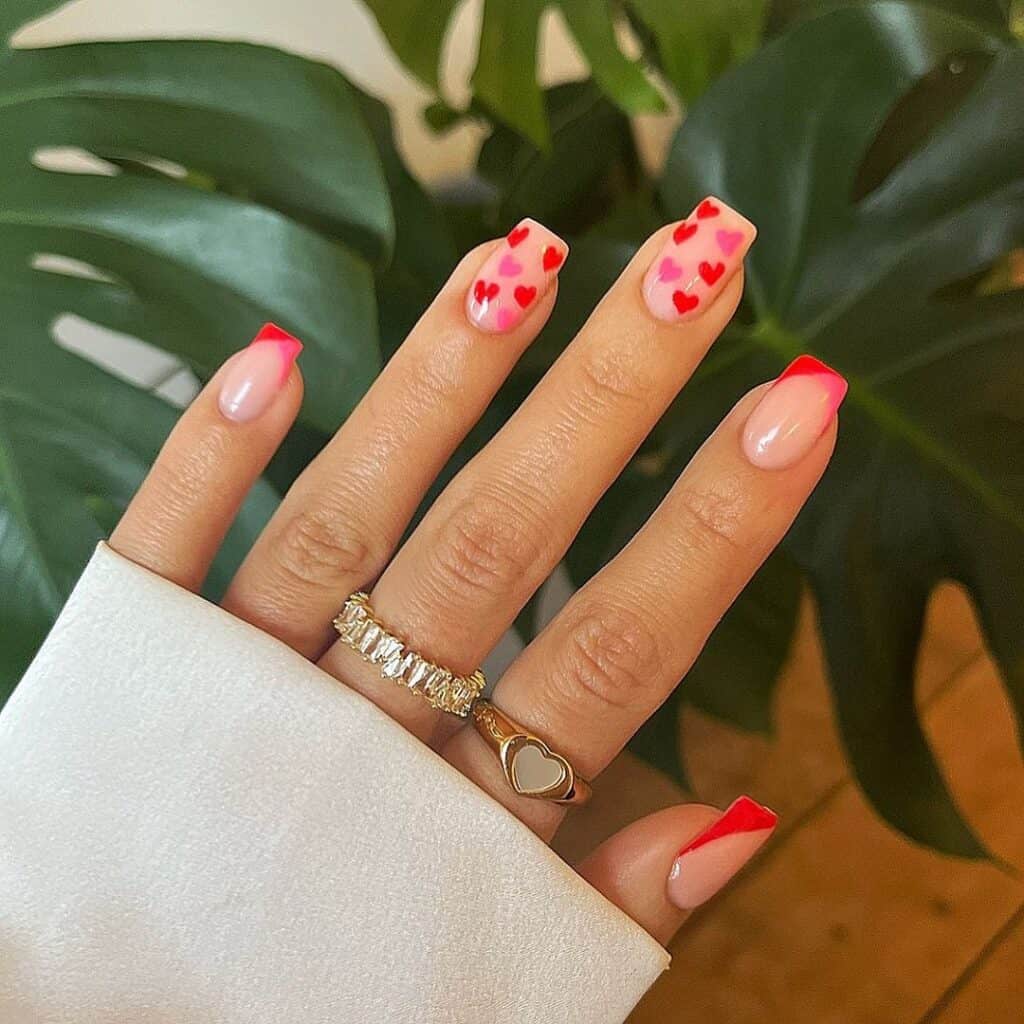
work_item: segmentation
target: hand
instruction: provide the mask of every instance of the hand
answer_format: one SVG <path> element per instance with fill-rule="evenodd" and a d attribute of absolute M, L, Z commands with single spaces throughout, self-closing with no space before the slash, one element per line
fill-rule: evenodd
<path fill-rule="evenodd" d="M 754 238 L 754 227 L 720 201 L 708 199 L 686 221 L 660 230 L 643 246 L 562 356 L 498 434 L 448 485 L 403 545 L 399 542 L 429 487 L 547 318 L 554 304 L 566 244 L 533 220 L 468 255 L 334 438 L 296 481 L 245 560 L 224 597 L 224 608 L 277 637 L 376 703 L 548 841 L 566 812 L 559 804 L 521 797 L 510 788 L 490 748 L 465 721 L 435 710 L 418 695 L 389 681 L 338 640 L 330 625 L 349 593 L 366 589 L 378 618 L 421 654 L 464 675 L 475 670 L 557 564 L 592 508 L 694 371 L 735 310 L 743 289 L 742 259 Z M 717 621 L 791 524 L 831 457 L 845 381 L 822 364 L 802 356 L 778 379 L 742 396 L 629 545 L 573 597 L 496 684 L 493 703 L 566 757 L 584 779 L 598 775 L 686 673 Z M 222 367 L 181 419 L 110 541 L 117 551 L 185 588 L 198 589 L 247 492 L 285 435 L 299 408 L 303 387 L 295 361 L 302 345 L 272 329 Z M 745 797 L 726 812 L 695 805 L 670 808 L 635 823 L 605 842 L 577 867 L 582 876 L 664 943 L 690 910 L 718 890 L 771 834 L 775 815 Z"/>

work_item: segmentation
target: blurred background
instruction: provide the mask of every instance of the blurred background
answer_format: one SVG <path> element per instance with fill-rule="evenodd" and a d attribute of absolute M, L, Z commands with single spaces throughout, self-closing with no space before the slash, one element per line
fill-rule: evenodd
<path fill-rule="evenodd" d="M 695 916 L 673 946 L 674 965 L 630 1019 L 641 1022 L 916 1024 L 1017 1023 L 1024 998 L 1024 775 L 1019 742 L 1024 683 L 1024 12 L 1003 0 L 831 3 L 812 0 L 295 0 L 285 7 L 269 0 L 6 0 L 0 32 L 12 40 L 0 57 L 0 306 L 8 328 L 0 349 L 0 695 L 14 686 L 98 538 L 114 525 L 181 404 L 258 322 L 272 318 L 307 340 L 304 368 L 311 385 L 301 422 L 254 496 L 207 587 L 212 598 L 284 489 L 344 417 L 464 248 L 533 214 L 571 240 L 557 314 L 452 468 L 457 469 L 516 406 L 646 234 L 715 191 L 760 226 L 738 322 L 593 516 L 564 564 L 488 665 L 493 677 L 566 597 L 632 535 L 725 407 L 800 351 L 814 351 L 851 379 L 839 451 L 818 495 L 668 704 L 597 784 L 594 803 L 568 820 L 555 845 L 571 861 L 636 815 L 688 798 L 723 806 L 745 791 L 781 813 L 778 836 L 739 882 Z"/>

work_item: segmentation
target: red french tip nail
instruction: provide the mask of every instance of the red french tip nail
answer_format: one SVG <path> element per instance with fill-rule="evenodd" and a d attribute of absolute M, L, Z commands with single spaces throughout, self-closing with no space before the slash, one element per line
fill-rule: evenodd
<path fill-rule="evenodd" d="M 802 354 L 794 359 L 784 370 L 776 380 L 782 380 L 790 377 L 804 375 L 825 375 L 834 377 L 846 384 L 845 378 L 835 370 L 817 358 L 809 354 Z"/>
<path fill-rule="evenodd" d="M 302 342 L 297 338 L 274 323 L 269 322 L 264 324 L 254 338 L 252 343 L 268 341 L 274 342 L 294 347 L 300 352 L 303 347 Z"/>
<path fill-rule="evenodd" d="M 801 376 L 815 376 L 822 380 L 830 396 L 832 414 L 841 405 L 848 391 L 848 382 L 840 373 L 810 354 L 802 354 L 793 360 L 776 379 L 776 383 L 791 378 Z"/>
<path fill-rule="evenodd" d="M 680 856 L 725 836 L 743 832 L 751 832 L 774 829 L 778 820 L 778 815 L 769 808 L 758 803 L 748 796 L 741 796 L 728 807 L 718 820 L 678 852 Z"/>

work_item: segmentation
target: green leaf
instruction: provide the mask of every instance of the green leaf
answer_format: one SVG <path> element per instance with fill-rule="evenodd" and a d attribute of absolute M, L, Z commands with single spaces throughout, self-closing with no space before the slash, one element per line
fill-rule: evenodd
<path fill-rule="evenodd" d="M 0 185 L 0 267 L 26 266 L 33 253 L 56 253 L 102 269 L 132 297 L 101 323 L 148 340 L 187 359 L 206 377 L 232 352 L 245 343 L 265 320 L 275 320 L 304 339 L 307 347 L 302 357 L 308 383 L 302 418 L 322 430 L 333 430 L 372 380 L 376 367 L 376 320 L 370 268 L 354 254 L 273 211 L 214 193 L 197 192 L 169 182 L 126 177 L 108 178 L 35 172 Z M 68 299 L 79 299 L 77 287 Z M 59 312 L 80 308 L 69 304 Z"/>
<path fill-rule="evenodd" d="M 914 0 L 919 3 L 956 16 L 975 21 L 991 30 L 1005 30 L 1008 24 L 1011 4 L 1006 0 Z M 841 7 L 874 2 L 876 0 L 773 0 L 769 20 L 769 30 L 776 31 L 795 21 L 815 17 Z"/>
<path fill-rule="evenodd" d="M 0 51 L 0 125 L 6 143 L 0 153 L 0 170 L 9 173 L 26 162 L 40 147 L 78 147 L 102 157 L 161 158 L 208 177 L 217 188 L 286 213 L 347 241 L 373 261 L 387 257 L 394 231 L 390 202 L 380 161 L 352 90 L 341 76 L 329 67 L 266 48 L 234 43 L 178 40 L 82 44 L 30 50 Z"/>
<path fill-rule="evenodd" d="M 425 84 L 439 91 L 439 66 L 446 29 L 459 0 L 364 0 L 399 60 Z"/>
<path fill-rule="evenodd" d="M 755 49 L 761 37 L 765 17 L 767 0 L 691 0 L 683 6 L 676 0 L 629 0 L 630 7 L 654 36 L 662 67 L 666 75 L 687 102 L 696 98 L 714 78 L 733 63 L 743 59 Z"/>
<path fill-rule="evenodd" d="M 657 113 L 666 110 L 664 99 L 648 77 L 640 64 L 627 58 L 619 48 L 609 3 L 605 0 L 558 0 L 568 25 L 589 65 L 592 76 L 607 97 L 617 104 L 626 114 Z"/>
<path fill-rule="evenodd" d="M 0 281 L 0 310 L 4 316 L 3 377 L 0 383 L 0 606 L 0 704 L 16 683 L 48 630 L 98 540 L 105 537 L 135 492 L 175 419 L 176 412 L 154 397 L 139 391 L 55 346 L 46 336 L 51 312 L 65 303 L 73 290 L 80 290 L 79 305 L 100 319 L 107 307 L 119 308 L 125 299 L 116 287 L 28 273 Z M 222 549 L 208 583 L 207 594 L 215 598 L 276 505 L 276 496 L 268 485 L 257 484 Z"/>
<path fill-rule="evenodd" d="M 681 690 L 677 689 L 669 697 L 656 714 L 647 719 L 630 741 L 629 748 L 633 753 L 665 774 L 683 790 L 693 792 L 693 786 L 686 772 L 680 737 Z"/>
<path fill-rule="evenodd" d="M 544 114 L 542 93 L 536 79 L 538 22 L 547 0 L 485 0 L 477 64 L 471 80 L 477 100 L 504 122 L 518 131 L 540 149 L 546 149 L 549 143 L 549 130 Z"/>
<path fill-rule="evenodd" d="M 0 686 L 15 682 L 95 544 L 116 522 L 175 418 L 172 409 L 54 346 L 50 336 L 54 319 L 69 312 L 176 352 L 205 377 L 270 318 L 303 337 L 307 388 L 301 427 L 274 467 L 285 480 L 347 413 L 368 386 L 379 364 L 374 283 L 370 262 L 389 261 L 395 230 L 384 172 L 354 93 L 332 69 L 256 46 L 182 41 L 102 44 L 0 52 L 0 310 L 7 326 L 0 397 L 0 570 L 6 595 L 19 595 L 0 604 L 5 641 L 0 659 Z M 260 482 L 234 526 L 207 582 L 207 594 L 216 598 L 277 501 L 270 486 Z M 106 162 L 111 174 L 42 171 L 32 163 L 70 147 Z M 44 5 L 5 6 L 5 28 L 44 11 Z M 49 272 L 30 270 L 40 254 L 65 260 Z"/>
<path fill-rule="evenodd" d="M 601 95 L 592 81 L 558 85 L 544 94 L 546 118 L 551 127 L 551 147 L 544 152 L 510 129 L 498 126 L 481 148 L 477 166 L 480 176 L 494 186 L 498 199 L 492 225 L 494 232 L 501 234 L 522 217 L 535 216 L 559 232 L 579 233 L 601 218 L 633 188 L 640 176 L 639 162 L 628 118 Z M 603 144 L 595 149 L 594 138 L 601 138 Z"/>
<path fill-rule="evenodd" d="M 366 257 L 386 259 L 392 243 L 392 215 L 383 170 L 353 93 L 335 71 L 272 51 L 238 44 L 177 41 L 85 45 L 0 53 L 0 127 L 6 144 L 0 156 L 0 278 L 41 252 L 71 257 L 96 268 L 135 298 L 104 324 L 139 336 L 183 357 L 206 376 L 266 320 L 274 320 L 304 339 L 307 386 L 302 421 L 324 431 L 333 430 L 366 389 L 379 364 L 373 278 Z M 116 177 L 41 172 L 28 163 L 40 148 L 72 146 L 117 162 L 124 169 Z M 192 172 L 186 177 L 132 173 L 131 167 L 169 160 Z"/>
<path fill-rule="evenodd" d="M 380 154 L 396 218 L 397 232 L 392 258 L 387 267 L 378 277 L 380 333 L 385 360 L 395 351 L 438 292 L 454 268 L 459 255 L 448 220 L 434 200 L 407 171 L 395 145 L 390 115 L 385 105 L 367 95 L 360 95 L 361 108 Z"/>
<path fill-rule="evenodd" d="M 768 734 L 772 731 L 775 684 L 790 649 L 797 620 L 802 576 L 784 551 L 776 551 L 748 585 L 712 634 L 679 691 L 683 701 L 745 730 Z"/>
<path fill-rule="evenodd" d="M 837 714 L 855 774 L 880 813 L 908 835 L 950 853 L 981 857 L 985 850 L 960 815 L 915 715 L 913 673 L 927 596 L 941 578 L 961 579 L 984 610 L 983 623 L 1019 716 L 1024 716 L 1020 639 L 1024 632 L 1017 576 L 1024 559 L 1024 436 L 1019 411 L 1024 400 L 1024 292 L 982 295 L 969 284 L 1024 238 L 1024 53 L 981 26 L 925 6 L 880 2 L 843 9 L 801 24 L 715 84 L 691 111 L 671 150 L 661 195 L 672 215 L 682 216 L 707 192 L 719 194 L 759 224 L 759 239 L 747 262 L 748 323 L 720 341 L 690 390 L 734 396 L 773 376 L 800 351 L 812 351 L 844 373 L 851 383 L 835 457 L 815 496 L 786 540 L 786 553 L 808 573 L 819 608 Z M 907 100 L 919 88 L 949 94 L 935 67 L 957 68 L 950 54 L 987 52 L 986 68 L 964 100 L 937 112 L 933 103 Z M 680 407 L 665 427 L 679 452 L 690 451 L 727 406 L 715 409 Z M 894 130 L 907 133 L 907 144 L 878 146 L 878 137 Z M 906 127 L 907 112 L 920 111 L 928 131 Z"/>
<path fill-rule="evenodd" d="M 472 80 L 475 94 L 469 108 L 473 113 L 484 112 L 529 140 L 539 150 L 548 150 L 549 136 L 541 89 L 537 82 L 538 22 L 551 0 L 485 0 L 477 63 Z M 593 77 L 607 97 L 628 114 L 663 111 L 666 103 L 640 63 L 626 57 L 617 44 L 613 6 L 608 0 L 556 0 L 590 67 Z M 397 56 L 413 74 L 439 94 L 440 88 L 438 71 L 445 33 L 456 5 L 452 0 L 429 5 L 422 0 L 364 0 Z M 441 100 L 427 108 L 427 120 L 436 131 L 450 127 L 461 115 Z"/>

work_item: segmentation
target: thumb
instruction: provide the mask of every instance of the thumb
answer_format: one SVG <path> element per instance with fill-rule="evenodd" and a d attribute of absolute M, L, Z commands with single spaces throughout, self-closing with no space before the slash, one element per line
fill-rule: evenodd
<path fill-rule="evenodd" d="M 667 944 L 690 911 L 715 895 L 754 855 L 770 837 L 778 820 L 775 813 L 744 795 L 723 811 L 701 804 L 680 805 L 657 812 L 626 826 L 595 849 L 576 869 L 591 884 L 663 944 Z"/>

